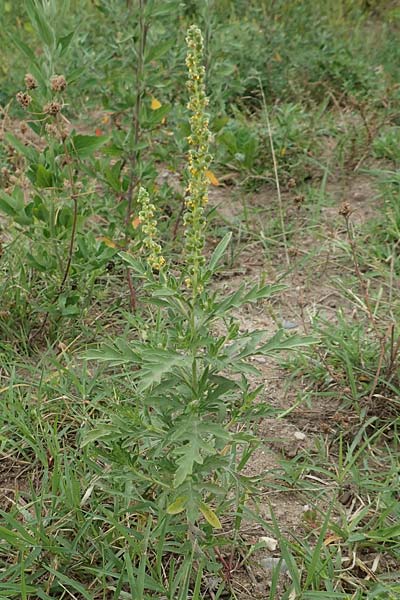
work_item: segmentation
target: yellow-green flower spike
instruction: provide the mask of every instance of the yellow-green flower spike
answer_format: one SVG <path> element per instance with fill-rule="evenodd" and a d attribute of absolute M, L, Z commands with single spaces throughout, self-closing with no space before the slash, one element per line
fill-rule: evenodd
<path fill-rule="evenodd" d="M 209 147 L 211 136 L 209 129 L 209 119 L 206 110 L 208 103 L 205 88 L 205 69 L 203 65 L 203 39 L 200 29 L 194 25 L 189 28 L 186 39 L 188 49 L 186 60 L 186 65 L 188 69 L 188 81 L 187 85 L 189 94 L 188 108 L 191 113 L 190 120 L 191 133 L 188 138 L 189 147 L 188 162 L 188 184 L 186 192 L 186 212 L 184 217 L 186 244 L 186 257 L 189 277 L 186 281 L 188 286 L 193 288 L 193 293 L 200 291 L 199 280 L 200 271 L 205 260 L 203 254 L 205 239 L 204 231 L 206 223 L 204 216 L 204 208 L 208 201 L 208 179 L 206 174 L 212 158 L 209 152 Z"/>
<path fill-rule="evenodd" d="M 161 271 L 165 264 L 165 260 L 161 253 L 162 251 L 161 245 L 156 241 L 159 236 L 157 225 L 157 221 L 154 216 L 156 211 L 155 205 L 151 203 L 149 195 L 146 189 L 140 186 L 138 197 L 138 203 L 141 207 L 141 211 L 139 213 L 139 218 L 142 228 L 144 234 L 143 245 L 147 252 L 147 262 L 151 269 L 157 271 Z"/>

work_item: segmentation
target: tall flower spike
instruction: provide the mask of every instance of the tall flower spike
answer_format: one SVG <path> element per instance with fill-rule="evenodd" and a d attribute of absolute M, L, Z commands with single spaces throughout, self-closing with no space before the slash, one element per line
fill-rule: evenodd
<path fill-rule="evenodd" d="M 148 252 L 147 261 L 151 269 L 158 271 L 162 269 L 165 264 L 165 260 L 161 253 L 162 247 L 156 240 L 158 233 L 157 222 L 154 217 L 156 210 L 155 206 L 150 201 L 149 195 L 146 189 L 140 186 L 138 197 L 138 203 L 141 207 L 141 211 L 139 213 L 139 219 L 142 225 L 142 230 L 144 234 L 143 244 L 147 251 Z"/>
<path fill-rule="evenodd" d="M 205 88 L 205 69 L 203 65 L 203 39 L 200 29 L 192 24 L 187 33 L 186 42 L 188 47 L 186 61 L 186 65 L 188 69 L 188 80 L 187 85 L 189 96 L 188 108 L 191 113 L 190 120 L 191 133 L 188 138 L 189 149 L 188 158 L 188 184 L 186 192 L 186 212 L 184 217 L 188 274 L 187 282 L 188 286 L 193 288 L 193 294 L 200 290 L 199 277 L 201 268 L 205 260 L 203 254 L 206 221 L 204 215 L 204 208 L 208 201 L 208 179 L 206 174 L 212 158 L 209 152 L 209 147 L 211 136 L 209 129 L 209 119 L 206 111 L 208 103 Z"/>

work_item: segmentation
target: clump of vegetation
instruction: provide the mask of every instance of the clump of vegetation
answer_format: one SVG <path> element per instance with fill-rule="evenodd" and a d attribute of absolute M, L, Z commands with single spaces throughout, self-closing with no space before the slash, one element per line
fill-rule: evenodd
<path fill-rule="evenodd" d="M 190 1 L 114 0 L 78 1 L 27 0 L 23 5 L 4 1 L 0 7 L 0 37 L 5 48 L 0 76 L 0 598 L 31 600 L 82 599 L 188 600 L 329 598 L 363 600 L 398 597 L 398 443 L 400 331 L 397 282 L 399 271 L 398 83 L 398 9 L 392 2 L 338 1 Z"/>
<path fill-rule="evenodd" d="M 148 504 L 150 514 L 152 504 L 174 516 L 185 510 L 192 534 L 201 514 L 213 528 L 223 528 L 217 514 L 241 511 L 248 478 L 240 474 L 251 457 L 258 442 L 250 432 L 233 433 L 239 424 L 250 420 L 259 388 L 253 389 L 246 373 L 259 374 L 249 362 L 252 356 L 261 356 L 313 343 L 314 339 L 292 335 L 287 338 L 281 330 L 268 340 L 263 331 L 241 332 L 231 314 L 233 309 L 268 298 L 282 289 L 282 285 L 256 285 L 248 289 L 244 285 L 223 299 L 209 289 L 209 284 L 230 241 L 229 233 L 220 241 L 207 264 L 203 253 L 206 222 L 204 210 L 208 202 L 208 172 L 210 164 L 207 101 L 205 93 L 202 38 L 199 28 L 189 28 L 187 57 L 190 124 L 186 209 L 184 220 L 185 249 L 183 265 L 178 274 L 161 254 L 154 211 L 144 187 L 139 190 L 140 217 L 144 234 L 145 262 L 139 262 L 133 254 L 124 253 L 123 257 L 130 267 L 135 279 L 143 282 L 141 288 L 147 303 L 154 306 L 153 324 L 145 339 L 139 340 L 142 316 L 137 322 L 136 341 L 127 343 L 123 339 L 89 354 L 89 358 L 125 365 L 134 370 L 132 395 L 135 399 L 122 404 L 110 422 L 100 425 L 88 433 L 85 442 L 99 440 L 101 461 L 107 459 L 112 466 L 109 477 L 114 492 L 115 477 L 124 488 L 125 475 L 131 482 L 131 503 Z M 215 335 L 218 323 L 222 323 L 222 334 Z M 196 545 L 203 548 L 203 541 L 196 535 Z M 213 543 L 210 538 L 207 543 L 209 551 Z M 243 456 L 237 465 L 238 453 Z M 132 479 L 132 467 L 135 475 L 134 485 Z"/>

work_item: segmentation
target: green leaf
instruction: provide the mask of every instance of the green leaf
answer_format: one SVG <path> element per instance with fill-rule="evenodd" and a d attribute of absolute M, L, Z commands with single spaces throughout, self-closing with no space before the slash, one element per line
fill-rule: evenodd
<path fill-rule="evenodd" d="M 180 496 L 172 503 L 167 507 L 167 514 L 174 515 L 178 514 L 184 511 L 188 498 L 187 496 Z"/>
<path fill-rule="evenodd" d="M 0 600 L 10 600 L 10 597 L 14 597 L 20 600 L 21 596 L 21 586 L 20 582 L 16 583 L 0 583 L 0 591 L 5 595 L 0 595 Z M 39 595 L 36 586 L 32 586 L 26 585 L 26 592 L 31 594 L 35 594 Z M 47 596 L 46 596 L 47 600 L 53 600 Z M 42 596 L 39 597 L 42 598 Z"/>
<path fill-rule="evenodd" d="M 4 192 L 5 191 L 0 190 L 0 210 L 9 216 L 13 217 L 17 214 L 16 205 L 12 196 L 10 196 Z"/>
<path fill-rule="evenodd" d="M 11 197 L 0 189 L 0 196 L 14 211 L 16 214 L 23 212 L 25 207 L 24 199 L 24 195 L 23 191 L 19 188 L 14 188 L 12 195 Z"/>
<path fill-rule="evenodd" d="M 248 356 L 256 354 L 257 350 L 257 346 L 265 339 L 266 331 L 262 330 L 256 330 L 246 335 L 241 337 L 235 340 L 226 348 L 227 352 L 227 358 L 224 362 L 227 367 L 229 366 L 229 362 L 233 359 L 244 358 Z"/>
<path fill-rule="evenodd" d="M 163 2 L 150 2 L 146 5 L 145 12 L 145 16 L 153 20 L 160 17 L 167 16 L 168 18 L 172 18 L 173 14 L 176 13 L 177 7 L 177 3 L 173 0 L 163 0 Z"/>
<path fill-rule="evenodd" d="M 32 547 L 33 546 L 38 546 L 37 540 L 28 532 L 24 525 L 11 515 L 11 514 L 0 511 L 0 515 L 2 518 L 1 522 L 5 523 L 7 527 L 0 526 L 0 540 L 4 539 L 13 546 L 22 548 L 22 544 Z"/>
<path fill-rule="evenodd" d="M 284 350 L 289 350 L 294 348 L 307 346 L 316 344 L 319 342 L 318 338 L 310 336 L 292 335 L 287 336 L 284 330 L 279 330 L 268 342 L 257 349 L 257 354 L 266 354 L 283 351 Z"/>
<path fill-rule="evenodd" d="M 106 167 L 104 171 L 104 176 L 109 185 L 113 188 L 113 190 L 118 192 L 122 191 L 122 182 L 120 177 L 121 173 L 122 165 L 123 165 L 122 161 L 117 161 L 114 165 L 110 167 Z"/>
<path fill-rule="evenodd" d="M 222 525 L 218 517 L 214 511 L 207 505 L 205 503 L 201 502 L 199 506 L 199 509 L 208 523 L 215 529 L 222 529 Z"/>
<path fill-rule="evenodd" d="M 287 286 L 282 284 L 273 284 L 260 287 L 259 285 L 255 285 L 251 289 L 247 291 L 244 285 L 241 285 L 235 292 L 228 296 L 221 302 L 216 304 L 213 308 L 213 315 L 222 315 L 228 312 L 232 308 L 238 308 L 247 303 L 252 303 L 270 297 L 275 294 L 288 288 Z"/>
<path fill-rule="evenodd" d="M 142 261 L 138 260 L 130 253 L 125 252 L 121 251 L 118 255 L 136 272 L 134 273 L 138 276 L 144 276 L 146 272 Z"/>
<path fill-rule="evenodd" d="M 25 0 L 25 7 L 32 25 L 36 30 L 42 42 L 51 49 L 55 48 L 55 35 L 51 25 L 48 21 L 42 5 L 32 0 Z"/>
<path fill-rule="evenodd" d="M 169 40 L 160 43 L 152 47 L 147 49 L 145 55 L 145 62 L 149 62 L 160 59 L 166 52 L 171 49 L 174 44 L 174 40 Z"/>
<path fill-rule="evenodd" d="M 214 314 L 218 315 L 226 313 L 230 308 L 237 307 L 241 306 L 241 301 L 243 294 L 244 288 L 243 284 L 238 290 L 226 297 L 223 301 L 216 305 L 214 310 Z"/>
<path fill-rule="evenodd" d="M 398 541 L 400 538 L 400 523 L 390 527 L 383 527 L 379 529 L 369 531 L 367 534 L 369 538 L 374 540 L 389 541 Z"/>
<path fill-rule="evenodd" d="M 201 487 L 208 493 L 220 496 L 225 496 L 226 494 L 226 490 L 225 488 L 213 483 L 208 482 L 204 482 Z"/>
<path fill-rule="evenodd" d="M 170 350 L 154 349 L 146 349 L 141 355 L 141 368 L 138 375 L 139 383 L 139 391 L 143 391 L 151 387 L 152 385 L 159 384 L 165 374 L 170 374 L 174 367 L 183 365 L 189 359 L 184 355 L 178 354 Z"/>
<path fill-rule="evenodd" d="M 226 249 L 230 242 L 232 237 L 232 232 L 228 232 L 224 237 L 219 243 L 215 249 L 211 257 L 209 264 L 209 269 L 212 273 L 215 271 L 216 267 L 224 254 Z"/>
<path fill-rule="evenodd" d="M 38 590 L 36 586 L 32 593 L 34 592 L 38 597 L 41 600 L 52 600 L 52 598 L 46 594 L 43 590 Z"/>
<path fill-rule="evenodd" d="M 213 435 L 214 437 L 224 441 L 231 441 L 232 437 L 232 434 L 220 424 L 211 422 L 207 421 L 209 422 L 200 423 L 197 429 L 205 435 Z"/>
<path fill-rule="evenodd" d="M 271 296 L 287 289 L 287 286 L 283 284 L 269 284 L 261 287 L 255 286 L 243 297 L 242 303 L 249 303 L 256 302 L 262 299 L 270 298 Z"/>
<path fill-rule="evenodd" d="M 30 546 L 28 541 L 22 538 L 15 532 L 11 531 L 4 527 L 0 526 L 0 541 L 4 542 L 8 542 L 11 546 L 20 550 L 23 550 Z"/>
<path fill-rule="evenodd" d="M 189 443 L 179 448 L 179 452 L 183 455 L 176 461 L 179 466 L 175 473 L 174 480 L 174 487 L 177 488 L 186 480 L 188 476 L 192 474 L 194 465 L 195 463 L 199 464 L 203 464 L 203 458 L 201 455 L 200 451 L 202 447 L 201 438 L 193 431 L 193 436 Z"/>
<path fill-rule="evenodd" d="M 26 215 L 25 212 L 22 212 L 17 215 L 14 217 L 16 223 L 23 226 L 31 225 L 33 223 L 33 219 L 30 215 Z"/>
<path fill-rule="evenodd" d="M 166 115 L 170 112 L 171 108 L 167 103 L 162 106 L 157 110 L 147 111 L 143 119 L 144 125 L 147 127 L 153 127 L 160 123 Z"/>
<path fill-rule="evenodd" d="M 31 224 L 33 220 L 31 216 L 27 215 L 25 211 L 24 199 L 24 195 L 21 189 L 15 187 L 11 197 L 0 189 L 0 210 L 6 214 L 14 218 L 16 222 L 22 225 L 27 225 Z"/>
<path fill-rule="evenodd" d="M 347 541 L 350 543 L 367 540 L 372 540 L 382 542 L 387 542 L 397 541 L 400 537 L 400 525 L 395 525 L 391 527 L 384 527 L 376 530 L 355 532 L 348 537 Z"/>
<path fill-rule="evenodd" d="M 99 136 L 81 135 L 79 134 L 72 137 L 71 142 L 72 150 L 75 154 L 81 158 L 85 158 L 91 156 L 95 152 L 109 140 L 109 136 Z"/>
<path fill-rule="evenodd" d="M 35 185 L 39 188 L 45 188 L 52 187 L 53 181 L 52 173 L 41 164 L 40 163 L 37 167 L 35 182 Z"/>
<path fill-rule="evenodd" d="M 58 38 L 57 43 L 57 47 L 60 47 L 60 56 L 63 56 L 68 48 L 74 36 L 75 32 L 73 31 L 68 34 L 62 37 Z"/>
<path fill-rule="evenodd" d="M 84 67 L 79 67 L 69 72 L 68 81 L 69 85 L 77 82 L 81 77 L 84 73 L 87 73 L 87 69 Z"/>
<path fill-rule="evenodd" d="M 25 145 L 17 138 L 11 133 L 6 133 L 5 138 L 10 144 L 14 148 L 22 155 L 28 159 L 29 161 L 34 163 L 38 162 L 39 157 L 39 153 L 33 148 Z"/>
<path fill-rule="evenodd" d="M 113 433 L 109 425 L 104 425 L 93 429 L 84 434 L 83 438 L 81 442 L 81 448 L 82 448 L 93 442 L 109 437 Z"/>
<path fill-rule="evenodd" d="M 87 360 L 95 360 L 103 362 L 108 362 L 114 366 L 130 363 L 135 364 L 140 360 L 140 356 L 133 349 L 130 344 L 126 343 L 122 340 L 118 340 L 115 346 L 104 344 L 101 348 L 88 350 L 88 351 L 84 353 L 83 358 Z"/>

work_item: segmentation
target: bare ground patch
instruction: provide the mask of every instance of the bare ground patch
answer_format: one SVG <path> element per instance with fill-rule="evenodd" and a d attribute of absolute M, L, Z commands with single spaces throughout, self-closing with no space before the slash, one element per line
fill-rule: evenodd
<path fill-rule="evenodd" d="M 228 270 L 216 285 L 225 292 L 234 290 L 242 283 L 262 278 L 273 281 L 287 270 L 283 279 L 288 285 L 287 290 L 264 305 L 247 307 L 235 315 L 239 321 L 243 332 L 264 329 L 272 333 L 285 322 L 297 332 L 309 333 L 311 318 L 319 312 L 334 322 L 339 307 L 350 317 L 354 318 L 354 306 L 343 297 L 334 280 L 352 272 L 352 265 L 344 258 L 338 242 L 345 240 L 346 234 L 342 219 L 338 213 L 341 203 L 347 201 L 351 204 L 353 225 L 358 228 L 378 214 L 380 203 L 374 182 L 371 177 L 360 174 L 344 181 L 330 182 L 325 190 L 334 201 L 334 206 L 322 206 L 318 229 L 307 230 L 309 207 L 293 205 L 293 194 L 285 192 L 282 199 L 286 203 L 287 217 L 295 222 L 294 233 L 289 245 L 296 250 L 289 267 L 284 263 L 282 242 L 269 256 L 256 242 L 244 243 L 236 269 Z M 285 413 L 284 418 L 269 417 L 261 419 L 255 428 L 261 444 L 246 469 L 246 474 L 263 477 L 264 487 L 257 508 L 264 521 L 272 523 L 271 510 L 276 517 L 281 531 L 288 536 L 301 535 L 308 531 L 305 501 L 306 495 L 302 489 L 274 489 L 282 471 L 282 461 L 290 461 L 303 451 L 314 452 L 319 444 L 324 443 L 329 447 L 340 431 L 353 437 L 357 428 L 357 417 L 342 408 L 340 401 L 314 394 L 311 402 L 297 402 L 306 393 L 301 379 L 288 385 L 288 373 L 280 367 L 275 359 L 263 359 L 256 366 L 261 370 L 264 392 L 258 402 L 269 404 L 277 412 Z M 278 209 L 274 190 L 268 189 L 244 199 L 227 188 L 211 193 L 211 202 L 224 222 L 236 225 L 243 217 L 243 207 L 247 205 L 253 209 L 250 226 L 256 232 L 261 222 L 273 218 Z M 265 598 L 270 586 L 270 574 L 260 567 L 260 561 L 267 553 L 255 555 L 247 568 L 238 574 L 236 583 L 240 598 Z M 365 504 L 347 484 L 342 490 L 325 482 L 317 475 L 309 480 L 314 485 L 320 478 L 321 488 L 325 486 L 324 499 L 317 502 L 322 510 L 326 509 L 332 496 L 338 496 L 350 520 Z M 365 552 L 360 555 L 351 567 L 349 557 L 347 566 L 350 583 L 366 576 L 380 559 L 380 572 L 397 568 L 389 554 L 378 558 L 376 553 Z M 261 526 L 244 529 L 243 536 L 248 544 L 255 543 L 266 533 Z M 289 584 L 283 575 L 279 588 L 280 595 Z M 335 449 L 331 454 L 333 470 L 338 457 Z M 280 555 L 279 549 L 271 557 Z"/>

